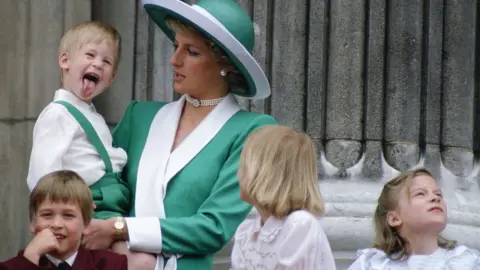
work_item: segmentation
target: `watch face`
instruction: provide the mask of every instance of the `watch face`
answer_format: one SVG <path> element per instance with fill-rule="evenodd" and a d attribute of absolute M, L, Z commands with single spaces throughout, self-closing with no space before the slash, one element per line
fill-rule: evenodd
<path fill-rule="evenodd" d="M 117 221 L 114 223 L 114 227 L 117 229 L 123 229 L 124 225 L 125 224 L 121 221 Z"/>

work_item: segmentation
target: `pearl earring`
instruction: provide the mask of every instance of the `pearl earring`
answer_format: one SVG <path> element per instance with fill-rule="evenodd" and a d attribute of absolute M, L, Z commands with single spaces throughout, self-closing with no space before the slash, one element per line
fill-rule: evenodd
<path fill-rule="evenodd" d="M 227 73 L 226 71 L 222 69 L 220 72 L 220 74 L 223 78 L 224 77 L 228 74 Z"/>

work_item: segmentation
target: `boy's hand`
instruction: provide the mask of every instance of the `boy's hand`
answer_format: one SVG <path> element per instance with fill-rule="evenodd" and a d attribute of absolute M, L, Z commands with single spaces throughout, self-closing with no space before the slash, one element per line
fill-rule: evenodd
<path fill-rule="evenodd" d="M 35 264 L 38 265 L 40 257 L 52 251 L 59 249 L 59 244 L 56 237 L 50 229 L 46 228 L 40 232 L 36 234 L 36 235 L 32 240 L 27 247 L 24 252 L 24 256 L 30 261 Z"/>

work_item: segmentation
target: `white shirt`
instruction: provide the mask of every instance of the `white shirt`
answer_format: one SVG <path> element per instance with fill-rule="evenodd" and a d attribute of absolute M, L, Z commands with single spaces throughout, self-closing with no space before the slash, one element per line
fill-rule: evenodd
<path fill-rule="evenodd" d="M 64 169 L 75 171 L 85 180 L 88 185 L 92 185 L 104 175 L 106 168 L 104 163 L 96 149 L 89 141 L 86 134 L 77 121 L 63 105 L 52 102 L 41 112 L 35 124 L 33 132 L 33 142 L 27 181 L 30 190 L 32 190 L 41 177 L 53 171 Z M 126 163 L 127 159 L 127 153 L 122 149 L 112 147 L 112 138 L 110 130 L 102 116 L 97 113 L 93 105 L 89 105 L 66 90 L 60 89 L 55 92 L 54 101 L 65 101 L 70 103 L 82 112 L 83 115 L 87 118 L 94 128 L 107 151 L 110 157 L 113 171 L 118 172 L 122 170 Z"/>
<path fill-rule="evenodd" d="M 385 253 L 379 249 L 371 248 L 358 251 L 357 255 L 359 256 L 355 262 L 347 270 L 431 270 L 480 270 L 480 255 L 477 250 L 470 249 L 463 245 L 459 245 L 452 249 L 449 250 L 440 248 L 432 254 L 428 255 L 410 255 L 406 260 L 396 261 L 389 259 Z"/>
<path fill-rule="evenodd" d="M 51 261 L 54 265 L 58 267 L 59 264 L 63 262 L 63 261 L 56 258 L 48 254 L 46 254 L 47 259 Z M 73 266 L 73 264 L 76 258 L 78 252 L 75 252 L 74 254 L 64 261 L 68 264 L 68 265 Z"/>
<path fill-rule="evenodd" d="M 334 259 L 329 242 L 317 218 L 308 212 L 303 210 L 292 212 L 289 216 L 282 220 L 270 217 L 262 227 L 260 217 L 254 220 L 246 220 L 239 226 L 236 232 L 234 245 L 231 256 L 232 266 L 234 270 L 272 269 L 327 270 L 336 270 Z"/>

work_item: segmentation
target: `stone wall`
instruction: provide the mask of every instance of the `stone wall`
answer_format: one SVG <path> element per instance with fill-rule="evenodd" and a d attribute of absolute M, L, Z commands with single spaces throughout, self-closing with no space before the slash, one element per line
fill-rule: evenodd
<path fill-rule="evenodd" d="M 449 225 L 445 234 L 477 249 L 480 221 L 479 170 L 476 162 L 480 148 L 480 119 L 477 115 L 479 96 L 479 49 L 478 19 L 479 5 L 475 0 L 455 0 L 391 1 L 369 0 L 348 1 L 338 0 L 237 0 L 252 16 L 257 26 L 258 33 L 254 54 L 267 73 L 272 85 L 272 97 L 265 101 L 241 102 L 244 108 L 254 111 L 270 113 L 281 123 L 305 130 L 313 137 L 318 147 L 322 192 L 327 202 L 327 213 L 323 223 L 341 270 L 352 261 L 356 249 L 370 246 L 372 238 L 371 215 L 382 183 L 400 171 L 424 165 L 433 171 L 443 186 L 449 208 Z M 57 66 L 57 47 L 62 34 L 76 23 L 90 19 L 104 20 L 116 26 L 123 37 L 122 61 L 116 81 L 109 91 L 99 98 L 97 106 L 113 127 L 119 120 L 130 100 L 171 100 L 175 98 L 171 85 L 171 71 L 168 61 L 172 51 L 171 44 L 149 19 L 138 1 L 120 0 L 51 0 L 45 1 L 5 0 L 0 3 L 0 91 L 0 170 L 2 174 L 0 194 L 0 236 L 4 244 L 0 245 L 0 260 L 10 256 L 28 241 L 26 201 L 28 193 L 25 183 L 33 124 L 39 112 L 52 98 L 53 91 L 59 87 L 59 72 Z M 226 269 L 229 246 L 219 253 L 216 269 Z"/>

